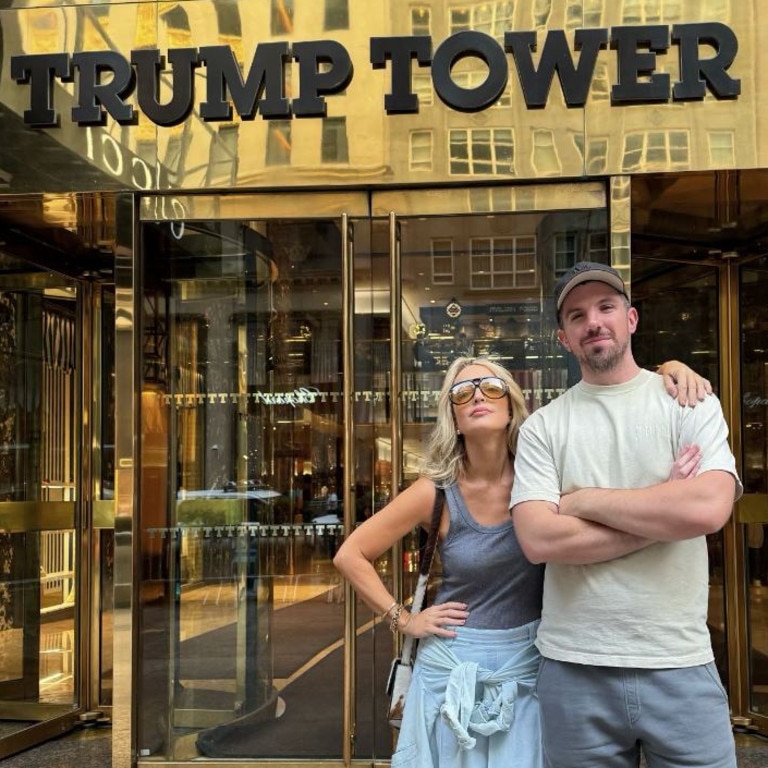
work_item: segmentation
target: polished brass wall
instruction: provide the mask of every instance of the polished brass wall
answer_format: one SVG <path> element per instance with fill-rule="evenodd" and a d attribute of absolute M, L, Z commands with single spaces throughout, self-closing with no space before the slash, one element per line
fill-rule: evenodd
<path fill-rule="evenodd" d="M 768 7 L 760 0 L 680 0 L 671 4 L 638 0 L 546 0 L 534 3 L 488 2 L 461 6 L 442 0 L 349 3 L 348 23 L 343 29 L 325 19 L 325 3 L 296 3 L 291 14 L 274 21 L 282 4 L 274 2 L 191 0 L 182 3 L 146 1 L 130 3 L 85 3 L 29 8 L 27 2 L 12 2 L 0 14 L 3 36 L 0 108 L 8 118 L 0 122 L 0 179 L 8 192 L 101 189 L 177 190 L 455 183 L 593 177 L 647 173 L 759 167 L 768 164 L 768 143 L 761 140 L 768 107 L 765 53 L 768 48 Z M 417 114 L 385 114 L 385 98 L 391 87 L 391 67 L 373 69 L 370 63 L 371 37 L 430 35 L 433 53 L 446 38 L 466 28 L 482 32 L 502 42 L 505 30 L 535 30 L 541 46 L 548 31 L 564 30 L 572 46 L 576 29 L 642 25 L 671 25 L 718 21 L 734 31 L 740 49 L 727 75 L 740 80 L 740 96 L 720 101 L 710 93 L 701 101 L 612 105 L 609 91 L 617 81 L 617 53 L 610 45 L 600 51 L 585 108 L 569 108 L 555 76 L 544 109 L 527 109 L 512 54 L 506 53 L 508 82 L 501 100 L 480 112 L 466 113 L 447 107 L 434 92 L 429 67 L 412 66 L 412 86 L 420 101 Z M 355 72 L 345 91 L 325 98 L 326 117 L 277 120 L 231 118 L 229 122 L 203 121 L 199 104 L 205 100 L 206 67 L 195 69 L 194 112 L 178 126 L 159 127 L 142 115 L 136 125 L 120 126 L 109 116 L 103 126 L 81 126 L 72 121 L 71 109 L 77 102 L 77 82 L 56 81 L 54 99 L 61 125 L 37 131 L 23 125 L 23 113 L 30 108 L 30 88 L 10 77 L 11 56 L 112 50 L 128 60 L 135 49 L 227 46 L 247 73 L 259 43 L 335 40 L 348 51 Z M 478 58 L 470 57 L 456 62 L 451 75 L 460 88 L 472 89 L 484 82 L 489 70 Z M 669 75 L 671 86 L 681 78 L 677 44 L 651 57 L 651 67 Z M 283 85 L 288 100 L 302 96 L 297 62 L 288 58 Z M 173 78 L 169 70 L 161 76 L 160 103 L 171 99 Z M 702 43 L 700 58 L 712 58 L 715 50 Z M 135 93 L 126 102 L 136 105 Z"/>

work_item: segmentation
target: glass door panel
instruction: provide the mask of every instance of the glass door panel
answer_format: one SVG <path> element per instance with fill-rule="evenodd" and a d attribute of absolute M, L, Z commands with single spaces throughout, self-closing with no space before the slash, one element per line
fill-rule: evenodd
<path fill-rule="evenodd" d="M 384 507 L 391 498 L 393 470 L 392 417 L 391 301 L 390 274 L 392 263 L 392 232 L 389 220 L 363 219 L 354 222 L 355 262 L 355 412 L 354 479 L 356 494 L 354 525 L 360 524 Z M 354 757 L 358 759 L 389 760 L 392 750 L 392 733 L 386 721 L 387 699 L 385 693 L 386 679 L 394 652 L 393 637 L 385 623 L 358 598 L 354 614 L 356 619 Z M 376 562 L 377 571 L 393 593 L 399 570 L 395 567 L 399 550 L 395 548 L 385 553 Z"/>
<path fill-rule="evenodd" d="M 745 575 L 748 657 L 748 706 L 751 714 L 760 721 L 763 733 L 768 729 L 768 601 L 768 310 L 764 299 L 768 290 L 768 258 L 762 257 L 741 267 L 739 272 L 741 332 L 742 346 L 741 350 L 743 469 L 745 495 L 739 505 L 739 516 L 745 544 Z"/>
<path fill-rule="evenodd" d="M 386 193 L 374 198 L 374 211 L 398 204 L 390 217 L 355 222 L 356 266 L 356 370 L 357 432 L 355 476 L 358 492 L 356 522 L 361 523 L 417 477 L 427 437 L 435 421 L 437 398 L 446 369 L 458 355 L 489 356 L 511 369 L 524 389 L 530 409 L 550 401 L 568 385 L 568 368 L 554 333 L 555 323 L 549 298 L 556 276 L 555 253 L 560 242 L 558 269 L 565 271 L 589 248 L 589 259 L 609 261 L 606 211 L 602 210 L 469 215 L 397 215 L 398 208 L 411 213 L 420 198 Z M 355 758 L 388 759 L 392 749 L 392 733 L 386 722 L 385 681 L 395 648 L 386 624 L 360 601 L 355 605 L 357 618 Z M 415 588 L 422 537 L 416 529 L 375 564 L 392 593 L 409 597 Z M 393 428 L 395 397 L 399 398 L 400 424 Z M 391 285 L 400 304 L 399 311 L 391 311 Z M 392 356 L 391 333 L 397 333 L 398 351 Z M 401 381 L 392 388 L 392 368 L 398 372 Z M 482 196 L 471 197 L 472 208 Z M 450 208 L 451 199 L 441 201 Z"/>
<path fill-rule="evenodd" d="M 77 282 L 0 253 L 0 530 L 0 756 L 62 731 L 61 724 L 47 736 L 42 735 L 48 725 L 63 718 L 74 719 L 79 702 L 78 548 L 80 543 L 77 518 L 80 436 L 78 428 L 79 386 L 77 311 L 78 289 Z"/>
<path fill-rule="evenodd" d="M 403 419 L 404 425 L 403 465 L 405 483 L 414 480 L 422 458 L 422 448 L 436 417 L 436 404 L 445 371 L 458 356 L 487 356 L 511 371 L 524 393 L 530 411 L 544 405 L 566 389 L 575 375 L 556 337 L 556 322 L 550 296 L 557 277 L 581 259 L 610 262 L 605 210 L 547 212 L 401 219 Z"/>
<path fill-rule="evenodd" d="M 610 261 L 603 187 L 589 184 L 585 194 L 546 193 L 449 195 L 442 204 L 463 203 L 466 216 L 435 209 L 423 216 L 409 196 L 376 194 L 370 207 L 396 212 L 371 218 L 351 205 L 354 311 L 345 331 L 342 308 L 345 267 L 341 217 L 330 219 L 327 212 L 344 204 L 323 195 L 181 199 L 184 210 L 211 213 L 191 220 L 153 221 L 147 204 L 142 229 L 142 421 L 140 526 L 142 539 L 139 754 L 169 761 L 196 758 L 289 759 L 345 757 L 342 729 L 351 728 L 353 759 L 387 760 L 391 755 L 392 733 L 386 723 L 384 685 L 394 648 L 387 626 L 360 601 L 348 608 L 331 560 L 347 519 L 355 525 L 381 509 L 417 473 L 443 373 L 456 354 L 490 354 L 517 373 L 532 408 L 549 401 L 568 385 L 570 372 L 555 338 L 550 296 L 555 279 L 579 258 Z M 418 565 L 417 531 L 375 564 L 395 593 L 411 594 Z M 343 667 L 345 615 L 352 617 L 354 637 L 351 670 Z M 344 391 L 351 397 L 352 449 L 345 453 Z M 345 721 L 343 679 L 352 680 L 352 721 Z M 345 364 L 342 340 L 355 339 L 352 364 Z M 490 209 L 513 204 L 524 212 L 491 214 Z M 293 211 L 323 211 L 319 218 L 291 218 Z M 584 200 L 583 209 L 555 210 L 573 200 Z M 241 216 L 252 210 L 271 211 L 262 218 Z"/>
<path fill-rule="evenodd" d="M 342 751 L 343 593 L 331 559 L 342 534 L 342 511 L 347 501 L 343 483 L 342 236 L 338 219 L 253 219 L 142 224 L 143 314 L 141 489 L 140 520 L 142 543 L 140 753 L 165 758 L 338 758 Z"/>

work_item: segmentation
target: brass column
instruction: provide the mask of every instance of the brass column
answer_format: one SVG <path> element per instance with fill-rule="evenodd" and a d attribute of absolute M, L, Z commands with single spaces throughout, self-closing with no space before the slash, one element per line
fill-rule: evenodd
<path fill-rule="evenodd" d="M 118 199 L 116 231 L 124 234 L 124 239 L 117 243 L 115 257 L 115 357 L 117 362 L 115 372 L 115 530 L 113 670 L 112 768 L 132 768 L 136 737 L 135 667 L 134 663 L 137 652 L 136 633 L 136 595 L 138 587 L 136 575 L 137 522 L 136 463 L 135 447 L 139 436 L 137 399 L 138 385 L 136 335 L 136 286 L 140 285 L 138 260 L 134 252 L 136 217 L 132 195 Z"/>

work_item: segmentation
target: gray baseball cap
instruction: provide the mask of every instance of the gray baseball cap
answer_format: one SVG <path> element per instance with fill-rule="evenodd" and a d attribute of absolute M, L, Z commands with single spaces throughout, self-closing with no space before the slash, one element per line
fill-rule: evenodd
<path fill-rule="evenodd" d="M 554 291 L 554 296 L 558 313 L 567 295 L 577 286 L 590 281 L 596 281 L 605 283 L 621 294 L 627 297 L 625 285 L 619 273 L 607 264 L 583 261 L 577 263 L 557 281 Z"/>

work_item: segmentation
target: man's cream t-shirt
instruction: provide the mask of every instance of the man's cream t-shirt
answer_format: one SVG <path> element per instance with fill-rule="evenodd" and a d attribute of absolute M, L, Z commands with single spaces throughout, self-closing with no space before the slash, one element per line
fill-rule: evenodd
<path fill-rule="evenodd" d="M 727 428 L 718 399 L 712 395 L 694 408 L 680 406 L 664 389 L 662 376 L 643 370 L 628 383 L 599 387 L 581 382 L 554 401 L 533 413 L 522 426 L 518 443 L 511 506 L 524 501 L 539 500 L 559 504 L 560 495 L 583 487 L 628 489 L 651 486 L 666 481 L 676 455 L 684 445 L 698 444 L 703 456 L 699 473 L 721 469 L 735 476 L 737 498 L 743 493 L 729 445 Z M 686 540 L 655 543 L 639 551 L 607 562 L 587 565 L 546 564 L 542 618 L 536 644 L 544 657 L 583 664 L 651 668 L 691 666 L 711 662 L 713 655 L 707 624 L 708 600 L 708 557 L 706 536 Z"/>

